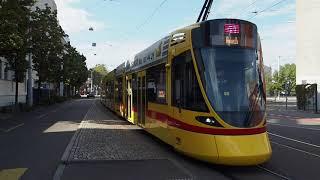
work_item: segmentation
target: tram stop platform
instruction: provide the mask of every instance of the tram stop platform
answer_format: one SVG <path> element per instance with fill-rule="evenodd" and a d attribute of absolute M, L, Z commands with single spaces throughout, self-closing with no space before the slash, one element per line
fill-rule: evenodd
<path fill-rule="evenodd" d="M 90 109 L 81 123 L 78 129 L 71 140 L 62 157 L 61 162 L 56 171 L 53 179 L 70 180 L 75 179 L 79 180 L 96 179 L 183 179 L 192 179 L 191 174 L 177 163 L 175 161 L 171 154 L 176 154 L 172 148 L 161 142 L 147 133 L 139 127 L 119 118 L 102 106 L 97 100 Z"/>

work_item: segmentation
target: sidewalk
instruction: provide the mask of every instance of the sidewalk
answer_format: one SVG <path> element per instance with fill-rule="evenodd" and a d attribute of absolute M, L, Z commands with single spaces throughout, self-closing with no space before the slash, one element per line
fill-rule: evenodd
<path fill-rule="evenodd" d="M 296 103 L 297 102 L 288 102 L 288 105 L 286 109 L 286 103 L 284 102 L 269 102 L 271 101 L 267 102 L 267 120 L 269 124 L 287 127 L 294 127 L 313 128 L 318 129 L 320 124 L 320 115 L 310 111 L 305 111 L 297 110 Z"/>
<path fill-rule="evenodd" d="M 317 114 L 312 111 L 302 111 L 297 109 L 296 102 L 292 102 L 292 101 L 287 103 L 287 108 L 285 102 L 274 102 L 268 101 L 267 104 L 267 112 L 268 114 L 279 115 L 286 115 L 294 117 L 307 118 L 320 118 L 320 114 Z"/>
<path fill-rule="evenodd" d="M 89 110 L 69 144 L 64 153 L 55 175 L 54 180 L 62 179 L 63 180 L 75 179 L 79 180 L 84 179 L 132 179 L 133 176 L 136 179 L 190 179 L 190 175 L 182 168 L 176 165 L 172 159 L 172 149 L 147 133 L 139 127 L 117 117 L 102 106 L 98 100 Z M 160 147 L 159 143 L 168 148 Z"/>

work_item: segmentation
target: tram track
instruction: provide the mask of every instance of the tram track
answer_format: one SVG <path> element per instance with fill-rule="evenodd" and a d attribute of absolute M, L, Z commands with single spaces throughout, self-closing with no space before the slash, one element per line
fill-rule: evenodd
<path fill-rule="evenodd" d="M 271 136 L 270 142 L 275 145 L 284 148 L 296 151 L 311 156 L 318 158 L 320 158 L 320 146 L 315 144 L 309 143 L 304 141 L 298 140 L 284 136 L 268 132 L 269 136 L 270 134 Z"/>
<path fill-rule="evenodd" d="M 286 145 L 272 141 L 270 141 L 270 142 L 279 146 L 287 148 L 293 150 L 306 154 L 319 158 L 320 158 L 320 155 L 310 152 L 304 150 L 294 147 L 287 145 Z"/>
<path fill-rule="evenodd" d="M 320 148 L 320 146 L 318 145 L 317 145 L 310 143 L 299 140 L 298 140 L 291 138 L 279 135 L 280 134 L 276 134 L 268 132 L 269 135 L 275 136 L 279 138 L 294 142 L 302 144 L 316 148 Z"/>
<path fill-rule="evenodd" d="M 262 166 L 263 165 L 257 165 L 256 167 L 264 171 L 273 175 L 282 179 L 289 180 L 290 180 L 292 179 L 286 176 L 276 172 L 267 168 Z"/>

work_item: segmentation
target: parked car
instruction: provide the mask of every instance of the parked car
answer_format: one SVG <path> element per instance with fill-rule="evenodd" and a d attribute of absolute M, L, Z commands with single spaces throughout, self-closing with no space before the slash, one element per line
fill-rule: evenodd
<path fill-rule="evenodd" d="M 95 95 L 92 93 L 91 93 L 87 95 L 87 98 L 95 98 Z"/>
<path fill-rule="evenodd" d="M 80 94 L 81 98 L 87 98 L 88 95 L 86 94 L 81 94 L 81 96 Z"/>

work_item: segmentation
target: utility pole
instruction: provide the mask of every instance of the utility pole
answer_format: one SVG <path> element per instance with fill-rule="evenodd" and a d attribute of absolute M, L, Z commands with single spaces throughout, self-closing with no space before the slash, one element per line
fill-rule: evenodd
<path fill-rule="evenodd" d="M 59 90 L 59 94 L 62 98 L 64 95 L 64 87 L 63 76 L 61 76 L 62 78 L 60 79 L 62 79 L 60 83 Z M 62 63 L 61 65 L 61 69 L 63 72 L 63 68 L 64 68 Z"/>
<path fill-rule="evenodd" d="M 27 88 L 27 92 L 28 98 L 27 102 L 29 107 L 32 107 L 33 105 L 33 92 L 32 77 L 32 60 L 31 53 L 29 53 L 28 56 L 28 61 L 29 59 L 28 64 L 29 62 L 28 67 L 28 73 Z"/>
<path fill-rule="evenodd" d="M 278 59 L 278 80 L 279 82 L 280 72 L 280 62 L 281 56 L 279 56 Z M 280 92 L 278 92 L 278 100 L 280 100 Z"/>
<path fill-rule="evenodd" d="M 93 88 L 93 71 L 91 69 L 91 85 L 90 90 L 92 94 Z"/>

